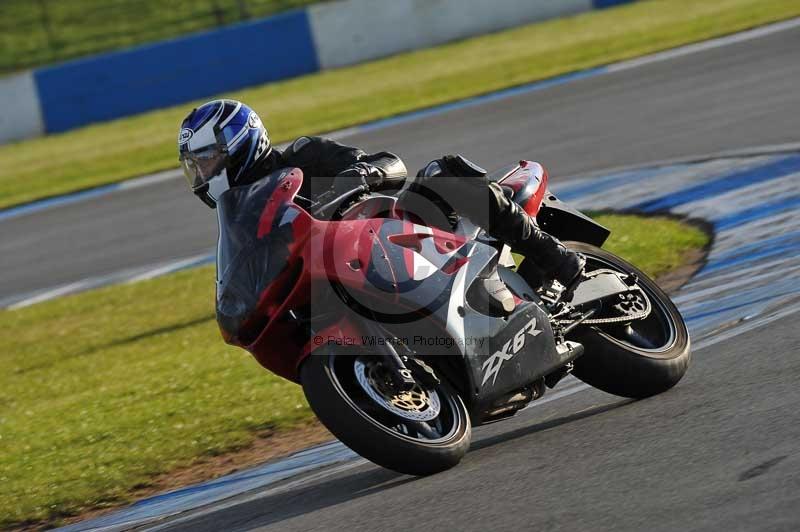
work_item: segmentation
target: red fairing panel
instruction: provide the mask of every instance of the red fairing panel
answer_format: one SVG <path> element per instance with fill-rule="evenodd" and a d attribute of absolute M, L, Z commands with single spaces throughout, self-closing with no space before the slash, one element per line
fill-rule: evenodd
<path fill-rule="evenodd" d="M 375 260 L 386 255 L 379 237 L 384 218 L 360 218 L 369 212 L 360 211 L 359 219 L 333 222 L 318 220 L 293 201 L 302 183 L 302 173 L 298 168 L 268 176 L 265 182 L 253 187 L 253 191 L 241 190 L 226 199 L 223 209 L 232 227 L 223 233 L 233 235 L 228 239 L 243 242 L 231 254 L 229 273 L 230 281 L 222 286 L 231 288 L 218 295 L 218 320 L 223 336 L 227 342 L 247 349 L 266 368 L 290 380 L 297 381 L 297 369 L 303 358 L 319 345 L 309 343 L 308 332 L 289 315 L 290 310 L 311 307 L 314 295 L 329 292 L 331 280 L 356 292 L 375 285 L 375 279 L 367 279 L 370 274 L 394 287 L 394 274 L 389 260 Z M 329 326 L 317 334 L 345 339 L 361 337 L 356 324 L 340 321 Z M 254 239 L 235 233 L 245 231 L 246 217 L 234 213 L 236 207 L 262 210 L 252 231 L 256 234 Z M 248 290 L 256 291 L 253 304 L 249 303 Z M 393 294 L 389 291 L 383 294 L 388 304 L 392 301 Z M 259 255 L 254 260 L 242 259 L 247 255 Z"/>
<path fill-rule="evenodd" d="M 535 217 L 538 213 L 543 199 L 547 189 L 548 178 L 548 174 L 545 168 L 540 164 L 536 162 L 523 160 L 505 177 L 498 181 L 500 185 L 510 188 L 514 191 L 513 199 L 522 206 L 525 211 L 530 215 Z"/>
<path fill-rule="evenodd" d="M 384 305 L 402 305 L 399 286 L 414 280 L 414 255 L 422 250 L 443 274 L 454 275 L 468 260 L 456 252 L 466 243 L 462 236 L 393 219 L 390 205 L 381 199 L 353 209 L 346 220 L 332 222 L 315 219 L 294 200 L 304 179 L 300 169 L 287 169 L 275 173 L 248 187 L 237 187 L 222 195 L 218 204 L 221 224 L 220 245 L 222 259 L 217 262 L 223 276 L 218 279 L 217 319 L 226 342 L 248 349 L 264 367 L 289 380 L 298 381 L 298 364 L 315 349 L 338 338 L 344 343 L 362 336 L 359 325 L 344 318 L 332 321 L 316 334 L 325 338 L 320 344 L 309 337 L 309 326 L 291 317 L 289 310 L 312 309 L 314 295 L 330 293 L 332 281 L 355 293 L 379 295 Z M 524 161 L 502 178 L 501 184 L 514 190 L 514 197 L 530 215 L 536 215 L 545 192 L 548 174 L 540 164 Z M 389 256 L 397 257 L 400 252 L 401 261 L 388 260 Z M 393 271 L 394 266 L 407 271 Z"/>

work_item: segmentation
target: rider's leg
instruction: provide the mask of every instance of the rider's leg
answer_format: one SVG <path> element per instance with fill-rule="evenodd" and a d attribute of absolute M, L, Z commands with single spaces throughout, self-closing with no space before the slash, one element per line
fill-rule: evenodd
<path fill-rule="evenodd" d="M 568 249 L 556 238 L 540 229 L 534 217 L 526 213 L 521 206 L 506 196 L 500 186 L 495 183 L 488 183 L 485 178 L 464 178 L 464 202 L 457 202 L 456 210 L 483 226 L 490 235 L 506 243 L 516 252 L 533 261 L 548 278 L 554 279 L 569 289 L 579 280 L 585 265 L 585 259 L 580 255 Z"/>
<path fill-rule="evenodd" d="M 490 235 L 506 243 L 514 250 L 532 261 L 546 277 L 557 280 L 570 292 L 580 279 L 586 261 L 582 256 L 567 249 L 559 240 L 540 229 L 535 219 L 529 215 L 516 203 L 507 197 L 500 186 L 487 180 L 483 169 L 453 163 L 451 156 L 431 162 L 409 182 L 410 188 L 417 194 L 408 194 L 408 204 L 412 203 L 412 196 L 428 196 L 426 189 L 437 204 L 447 203 L 458 213 L 467 217 L 477 225 L 485 228 Z M 456 174 L 460 177 L 446 177 Z"/>
<path fill-rule="evenodd" d="M 567 288 L 569 294 L 580 279 L 586 260 L 580 255 L 569 250 L 556 238 L 541 230 L 535 219 L 523 210 L 519 205 L 504 194 L 500 186 L 487 180 L 485 171 L 467 161 L 446 156 L 430 163 L 413 178 L 407 180 L 408 194 L 401 194 L 401 203 L 407 211 L 414 212 L 414 203 L 435 205 L 446 212 L 450 207 L 487 231 L 492 236 L 506 243 L 514 250 L 532 261 L 548 278 L 556 280 Z"/>

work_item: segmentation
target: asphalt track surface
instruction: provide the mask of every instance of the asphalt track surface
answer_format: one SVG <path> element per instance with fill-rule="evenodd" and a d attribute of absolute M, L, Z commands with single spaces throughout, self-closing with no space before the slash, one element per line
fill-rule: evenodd
<path fill-rule="evenodd" d="M 346 137 L 345 141 L 371 150 L 392 149 L 402 156 L 412 170 L 440 153 L 461 152 L 489 169 L 523 157 L 542 161 L 549 169 L 557 192 L 560 178 L 585 171 L 738 148 L 797 141 L 800 100 L 800 27 L 755 39 L 618 72 L 585 78 L 566 84 Z M 215 216 L 189 194 L 183 181 L 176 179 L 0 221 L 0 254 L 3 258 L 3 275 L 0 279 L 0 300 L 120 271 L 210 253 L 216 237 Z"/>
<path fill-rule="evenodd" d="M 235 498 L 217 509 L 162 524 L 165 528 L 195 530 L 437 530 L 676 530 L 800 530 L 800 405 L 797 313 L 790 315 L 715 343 L 700 341 L 689 373 L 676 389 L 655 398 L 633 402 L 590 389 L 555 397 L 508 421 L 477 429 L 471 451 L 456 469 L 418 480 L 360 462 L 325 476 Z M 557 177 L 600 168 L 744 147 L 797 141 L 800 100 L 800 30 L 796 29 L 743 43 L 575 82 L 550 89 L 392 127 L 346 139 L 371 149 L 393 148 L 414 167 L 439 152 L 460 151 L 491 167 L 525 156 L 542 160 Z M 5 269 L 0 291 L 3 296 L 172 258 L 181 258 L 208 251 L 215 237 L 213 217 L 186 193 L 180 181 L 167 182 L 0 222 Z M 774 257 L 773 280 L 780 278 L 779 257 Z"/>
<path fill-rule="evenodd" d="M 796 350 L 800 337 L 794 316 L 696 352 L 691 370 L 675 390 L 647 400 L 632 402 L 590 390 L 536 407 L 511 420 L 478 430 L 471 450 L 458 467 L 433 477 L 411 478 L 366 464 L 323 479 L 285 490 L 266 490 L 261 496 L 230 503 L 226 508 L 169 526 L 165 530 L 224 531 L 263 529 L 286 531 L 336 530 L 363 531 L 451 530 L 476 531 L 511 530 L 620 530 L 643 531 L 701 530 L 796 531 L 800 525 L 800 472 L 798 393 L 796 384 L 800 369 Z"/>

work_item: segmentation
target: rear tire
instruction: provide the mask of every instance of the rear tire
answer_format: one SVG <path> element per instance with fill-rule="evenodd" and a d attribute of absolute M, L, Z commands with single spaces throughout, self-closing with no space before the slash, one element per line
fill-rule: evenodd
<path fill-rule="evenodd" d="M 638 275 L 639 285 L 651 300 L 652 310 L 650 316 L 639 322 L 631 322 L 630 326 L 592 326 L 578 327 L 569 338 L 584 344 L 585 354 L 576 360 L 573 373 L 579 379 L 608 393 L 629 398 L 644 398 L 664 392 L 678 383 L 688 369 L 691 356 L 690 338 L 684 321 L 675 305 L 656 283 L 630 263 L 605 250 L 581 242 L 566 242 L 567 247 L 585 255 L 587 259 L 587 269 L 606 268 Z M 643 331 L 633 329 L 634 325 Z"/>
<path fill-rule="evenodd" d="M 442 383 L 434 391 L 440 399 L 441 411 L 438 418 L 425 423 L 426 429 L 436 424 L 444 428 L 439 438 L 426 439 L 413 435 L 407 427 L 419 423 L 396 416 L 373 400 L 351 381 L 350 369 L 358 357 L 335 350 L 322 354 L 312 354 L 303 363 L 300 370 L 301 383 L 310 406 L 324 426 L 346 445 L 360 455 L 381 466 L 405 474 L 420 476 L 429 475 L 449 469 L 458 464 L 469 448 L 471 437 L 471 427 L 468 413 L 460 397 Z M 376 358 L 367 356 L 368 363 L 373 363 Z M 407 434 L 402 434 L 401 427 L 406 427 Z"/>

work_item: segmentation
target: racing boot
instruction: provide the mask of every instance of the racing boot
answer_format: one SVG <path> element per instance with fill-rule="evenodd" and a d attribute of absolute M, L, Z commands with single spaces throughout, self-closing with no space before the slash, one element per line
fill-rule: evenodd
<path fill-rule="evenodd" d="M 564 296 L 571 295 L 581 280 L 586 261 L 583 256 L 568 249 L 555 237 L 541 230 L 534 217 L 525 212 L 521 206 L 508 198 L 497 184 L 492 183 L 488 186 L 494 196 L 492 206 L 495 211 L 490 218 L 488 231 L 492 236 L 505 242 L 516 252 L 533 261 L 546 276 L 559 282 L 565 288 L 561 299 L 568 299 Z"/>
<path fill-rule="evenodd" d="M 489 217 L 487 231 L 490 235 L 505 242 L 516 252 L 531 260 L 547 278 L 558 281 L 564 288 L 559 299 L 569 302 L 575 289 L 583 279 L 583 274 L 586 262 L 583 256 L 566 248 L 558 239 L 540 229 L 534 217 L 525 212 L 521 206 L 507 197 L 500 186 L 491 182 L 487 187 L 491 195 L 489 202 Z"/>
<path fill-rule="evenodd" d="M 415 186 L 426 189 L 452 206 L 456 211 L 487 231 L 493 237 L 506 243 L 515 251 L 530 259 L 547 279 L 558 281 L 564 288 L 560 296 L 561 301 L 569 301 L 575 289 L 583 279 L 585 260 L 583 256 L 567 249 L 559 240 L 540 229 L 534 217 L 527 214 L 521 206 L 508 197 L 501 186 L 496 183 L 490 183 L 486 176 L 486 171 L 459 155 L 455 156 L 450 155 L 431 162 L 416 175 Z"/>

